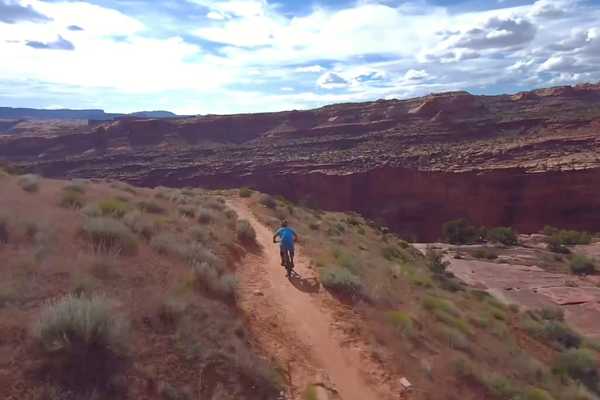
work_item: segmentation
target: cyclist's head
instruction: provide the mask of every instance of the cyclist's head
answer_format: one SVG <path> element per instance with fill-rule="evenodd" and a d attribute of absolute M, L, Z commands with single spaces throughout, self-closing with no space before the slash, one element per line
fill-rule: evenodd
<path fill-rule="evenodd" d="M 285 219 L 284 218 L 281 222 L 281 226 L 283 227 L 287 227 L 288 225 L 288 221 Z"/>

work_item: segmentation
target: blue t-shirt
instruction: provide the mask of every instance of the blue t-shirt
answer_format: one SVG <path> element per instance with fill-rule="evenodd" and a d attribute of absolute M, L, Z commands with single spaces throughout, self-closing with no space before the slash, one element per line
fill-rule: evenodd
<path fill-rule="evenodd" d="M 281 241 L 281 247 L 289 249 L 293 249 L 294 245 L 294 238 L 296 234 L 295 234 L 294 230 L 288 227 L 283 227 L 279 229 L 278 229 L 276 233 L 276 236 L 280 237 Z"/>

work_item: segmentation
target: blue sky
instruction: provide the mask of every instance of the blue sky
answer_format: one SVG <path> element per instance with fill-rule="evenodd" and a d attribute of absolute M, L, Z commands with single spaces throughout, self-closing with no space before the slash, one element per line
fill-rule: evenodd
<path fill-rule="evenodd" d="M 168 1 L 116 0 L 73 1 L 37 0 L 0 0 L 0 106 L 51 108 L 100 108 L 114 112 L 165 109 L 184 114 L 228 113 L 304 109 L 339 102 L 412 97 L 440 91 L 463 89 L 480 94 L 513 92 L 543 86 L 600 81 L 600 0 L 453 0 L 313 0 L 172 0 Z"/>

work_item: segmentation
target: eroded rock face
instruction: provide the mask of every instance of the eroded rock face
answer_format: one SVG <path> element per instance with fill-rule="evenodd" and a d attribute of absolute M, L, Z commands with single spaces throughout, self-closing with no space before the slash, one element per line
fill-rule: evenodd
<path fill-rule="evenodd" d="M 245 185 L 300 201 L 304 200 L 326 209 L 359 211 L 403 233 L 425 240 L 436 239 L 443 223 L 452 218 L 467 217 L 481 226 L 513 225 L 523 232 L 532 232 L 547 224 L 579 229 L 600 230 L 600 84 L 545 89 L 508 96 L 474 96 L 465 92 L 438 94 L 410 100 L 393 100 L 356 104 L 343 104 L 306 111 L 218 116 L 211 115 L 164 120 L 144 119 L 127 119 L 91 127 L 86 131 L 64 132 L 60 135 L 12 135 L 0 138 L 0 159 L 52 177 L 98 177 L 119 179 L 142 185 L 233 187 Z"/>

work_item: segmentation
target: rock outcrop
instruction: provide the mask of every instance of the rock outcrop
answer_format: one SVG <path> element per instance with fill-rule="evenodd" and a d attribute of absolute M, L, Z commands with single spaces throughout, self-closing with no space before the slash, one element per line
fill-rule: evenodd
<path fill-rule="evenodd" d="M 481 225 L 511 225 L 523 232 L 532 232 L 547 224 L 600 231 L 600 84 L 579 86 L 544 89 L 510 96 L 475 96 L 465 92 L 444 93 L 408 100 L 389 100 L 355 104 L 341 104 L 305 111 L 217 116 L 213 115 L 165 119 L 125 119 L 58 135 L 12 135 L 0 138 L 0 159 L 52 177 L 93 177 L 125 180 L 140 185 L 231 187 L 246 185 L 329 209 L 358 211 L 403 233 L 425 240 L 436 239 L 442 224 L 451 218 L 466 217 Z"/>

